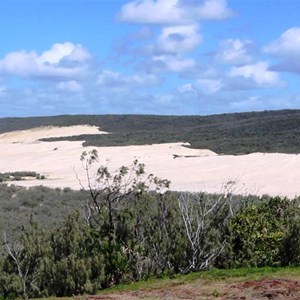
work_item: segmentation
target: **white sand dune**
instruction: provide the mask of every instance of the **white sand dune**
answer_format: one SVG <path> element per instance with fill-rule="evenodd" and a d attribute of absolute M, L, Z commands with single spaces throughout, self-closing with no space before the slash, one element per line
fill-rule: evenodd
<path fill-rule="evenodd" d="M 0 143 L 37 143 L 39 139 L 45 138 L 58 137 L 76 136 L 82 134 L 107 134 L 107 132 L 101 131 L 100 132 L 96 126 L 82 125 L 75 125 L 77 126 L 65 127 L 61 127 L 51 126 L 41 127 L 25 130 L 16 131 L 0 134 Z"/>
<path fill-rule="evenodd" d="M 228 155 L 219 155 L 209 150 L 189 149 L 182 143 L 171 143 L 167 144 L 160 144 L 136 146 L 112 147 L 97 147 L 101 163 L 107 164 L 112 171 L 123 165 L 130 165 L 135 158 L 146 164 L 146 171 L 160 177 L 171 180 L 171 189 L 178 190 L 217 192 L 223 192 L 227 182 L 234 183 L 234 193 L 251 194 L 261 195 L 266 194 L 293 197 L 300 194 L 300 155 L 282 154 L 276 153 L 272 154 L 256 153 L 238 156 Z M 0 135 L 0 172 L 27 171 L 34 171 L 47 176 L 46 180 L 29 180 L 16 183 L 24 186 L 43 185 L 51 187 L 70 187 L 76 189 L 80 189 L 79 177 L 85 185 L 85 174 L 79 158 L 83 151 L 90 151 L 96 147 L 82 147 L 82 142 L 69 142 L 65 141 L 53 142 L 42 142 L 37 140 L 44 137 L 54 137 L 84 134 L 104 134 L 98 128 L 90 126 L 73 126 L 71 127 L 55 127 L 37 128 L 30 130 L 7 133 Z"/>

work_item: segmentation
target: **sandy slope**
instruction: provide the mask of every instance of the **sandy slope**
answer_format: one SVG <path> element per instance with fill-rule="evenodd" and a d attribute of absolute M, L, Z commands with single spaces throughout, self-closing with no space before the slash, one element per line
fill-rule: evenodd
<path fill-rule="evenodd" d="M 0 143 L 25 143 L 25 144 L 38 142 L 38 140 L 44 138 L 57 137 L 74 136 L 82 134 L 107 134 L 107 132 L 99 131 L 96 126 L 82 125 L 75 125 L 77 126 L 65 127 L 59 127 L 51 126 L 36 128 L 25 130 L 16 131 L 0 134 Z"/>
<path fill-rule="evenodd" d="M 105 147 L 97 148 L 102 163 L 107 164 L 113 170 L 123 165 L 130 165 L 135 157 L 146 164 L 146 170 L 158 176 L 169 179 L 172 183 L 171 188 L 175 190 L 184 190 L 216 192 L 221 192 L 227 182 L 235 182 L 234 187 L 235 193 L 269 194 L 293 197 L 300 194 L 300 155 L 276 154 L 269 154 L 257 153 L 239 156 L 225 155 L 220 156 L 209 150 L 191 149 L 184 147 L 182 143 L 173 143 L 169 144 L 116 147 Z M 0 172 L 15 171 L 35 171 L 47 176 L 47 180 L 39 181 L 35 180 L 19 182 L 17 183 L 26 186 L 42 184 L 47 186 L 80 188 L 77 176 L 85 183 L 84 171 L 79 158 L 83 150 L 90 151 L 93 147 L 82 148 L 82 142 L 41 142 L 37 140 L 43 137 L 51 137 L 101 133 L 96 127 L 86 126 L 60 127 L 52 127 L 38 128 L 30 130 L 8 133 L 0 135 Z"/>

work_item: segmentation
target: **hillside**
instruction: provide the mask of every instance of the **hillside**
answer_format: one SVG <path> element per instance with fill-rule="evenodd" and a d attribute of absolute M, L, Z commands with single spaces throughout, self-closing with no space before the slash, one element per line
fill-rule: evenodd
<path fill-rule="evenodd" d="M 207 278 L 191 274 L 191 282 L 177 274 L 216 268 L 226 269 L 247 266 L 286 266 L 300 263 L 299 227 L 300 155 L 281 153 L 253 153 L 245 155 L 218 155 L 205 147 L 220 153 L 235 154 L 259 151 L 299 153 L 299 129 L 300 111 L 271 112 L 202 116 L 67 116 L 1 119 L 0 156 L 0 196 L 0 234 L 5 238 L 0 250 L 0 299 L 96 294 L 101 290 L 115 286 L 115 290 L 105 291 L 96 296 L 86 296 L 87 300 L 114 299 L 221 299 L 265 299 L 266 294 L 275 299 L 300 299 L 299 282 L 276 271 L 274 275 L 281 279 L 274 279 L 272 274 L 264 274 L 255 281 L 247 277 L 221 282 L 229 273 L 222 273 L 219 283 L 213 273 L 207 273 Z M 164 288 L 149 287 L 132 292 L 119 290 L 120 284 L 166 276 L 174 277 Z M 170 191 L 164 192 L 169 179 L 171 183 Z M 192 148 L 187 148 L 182 142 L 189 142 Z M 20 259 L 21 273 L 16 265 Z M 115 146 L 97 148 L 106 145 Z"/>
<path fill-rule="evenodd" d="M 192 148 L 199 148 L 209 149 L 220 154 L 241 154 L 258 152 L 300 153 L 300 139 L 296 138 L 300 135 L 300 110 L 281 110 L 279 111 L 272 111 L 226 114 L 206 116 L 166 116 L 144 115 L 65 115 L 49 117 L 7 118 L 0 119 L 0 133 L 17 130 L 31 129 L 35 127 L 52 125 L 61 126 L 66 126 L 88 124 L 97 126 L 112 134 L 106 135 L 85 135 L 69 137 L 68 140 L 85 140 L 84 146 L 102 146 L 135 145 L 176 142 L 189 142 Z M 44 140 L 60 140 L 60 138 L 52 138 Z"/>

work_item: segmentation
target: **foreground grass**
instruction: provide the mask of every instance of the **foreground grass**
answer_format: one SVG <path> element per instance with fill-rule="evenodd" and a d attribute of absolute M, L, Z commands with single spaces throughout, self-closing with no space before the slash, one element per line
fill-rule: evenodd
<path fill-rule="evenodd" d="M 300 279 L 300 266 L 294 266 L 290 267 L 278 267 L 248 268 L 231 269 L 227 270 L 217 269 L 213 269 L 208 271 L 191 273 L 186 275 L 178 275 L 171 277 L 164 277 L 159 279 L 155 278 L 151 278 L 145 281 L 141 281 L 128 284 L 121 284 L 99 292 L 99 294 L 105 294 L 118 291 L 118 292 L 127 291 L 133 291 L 150 288 L 159 288 L 172 286 L 177 283 L 179 284 L 192 283 L 196 281 L 213 281 L 211 282 L 220 281 L 230 283 L 240 281 L 257 280 L 278 277 L 288 279 Z"/>
<path fill-rule="evenodd" d="M 222 298 L 224 294 L 228 296 L 232 290 L 232 286 L 237 285 L 244 282 L 268 279 L 287 279 L 300 280 L 300 266 L 292 266 L 290 267 L 280 267 L 248 268 L 243 268 L 226 270 L 214 269 L 203 272 L 197 272 L 185 275 L 178 275 L 171 277 L 164 277 L 159 279 L 151 278 L 145 281 L 136 282 L 129 284 L 123 284 L 101 291 L 96 295 L 90 297 L 86 295 L 67 298 L 58 298 L 52 297 L 45 300 L 69 300 L 73 299 L 80 300 L 84 300 L 88 298 L 102 300 L 120 300 L 134 300 L 138 299 L 151 300 L 157 300 L 166 299 L 170 300 L 185 299 L 238 299 L 240 298 Z M 188 290 L 192 295 L 189 297 L 183 297 Z M 250 296 L 242 299 L 252 299 Z M 195 298 L 193 293 L 197 295 Z"/>

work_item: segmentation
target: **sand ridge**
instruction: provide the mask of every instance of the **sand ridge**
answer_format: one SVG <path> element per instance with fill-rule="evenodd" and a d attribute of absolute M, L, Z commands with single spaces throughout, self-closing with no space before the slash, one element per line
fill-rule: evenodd
<path fill-rule="evenodd" d="M 171 189 L 182 191 L 186 190 L 193 191 L 221 192 L 226 191 L 229 185 L 233 193 L 265 195 L 266 194 L 293 197 L 300 194 L 300 155 L 271 153 L 273 154 L 256 153 L 236 156 L 232 155 L 219 155 L 209 150 L 194 149 L 188 148 L 185 142 L 136 146 L 104 147 L 83 147 L 81 141 L 72 142 L 68 141 L 42 142 L 37 140 L 43 137 L 101 133 L 97 127 L 82 126 L 40 128 L 27 131 L 9 133 L 0 135 L 0 172 L 25 171 L 34 171 L 47 176 L 46 180 L 40 181 L 36 180 L 16 182 L 21 185 L 29 186 L 42 184 L 51 187 L 70 187 L 76 189 L 80 189 L 78 178 L 86 185 L 85 173 L 79 158 L 83 151 L 89 151 L 95 148 L 98 150 L 101 165 L 106 163 L 111 170 L 115 170 L 123 165 L 130 165 L 136 158 L 146 165 L 146 171 L 160 177 L 171 180 Z"/>

